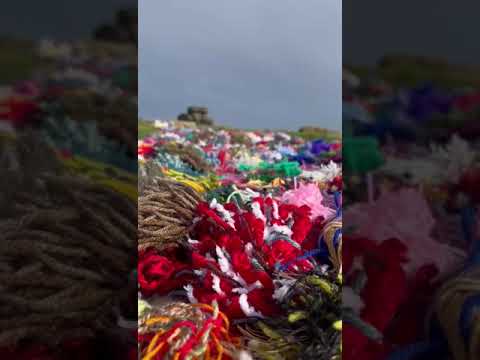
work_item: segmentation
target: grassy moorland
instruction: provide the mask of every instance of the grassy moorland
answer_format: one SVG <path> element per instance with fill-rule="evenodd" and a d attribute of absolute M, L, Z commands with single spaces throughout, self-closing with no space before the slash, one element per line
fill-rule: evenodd
<path fill-rule="evenodd" d="M 141 139 L 149 135 L 153 134 L 156 130 L 152 122 L 145 121 L 143 120 L 139 120 L 138 123 L 138 139 Z"/>
<path fill-rule="evenodd" d="M 306 140 L 323 139 L 329 141 L 341 140 L 342 136 L 341 132 L 337 131 L 330 130 L 322 128 L 312 127 L 307 127 L 294 131 L 284 131 L 293 136 L 297 136 L 302 138 Z M 138 124 L 138 138 L 141 139 L 149 135 L 153 134 L 156 130 L 152 122 L 139 119 Z M 214 126 L 218 129 L 233 130 L 224 126 L 223 126 Z"/>
<path fill-rule="evenodd" d="M 36 68 L 43 65 L 41 61 L 37 58 L 33 42 L 31 41 L 16 40 L 1 38 L 0 41 L 0 49 L 2 56 L 0 56 L 0 84 L 9 84 L 20 79 L 29 79 Z"/>

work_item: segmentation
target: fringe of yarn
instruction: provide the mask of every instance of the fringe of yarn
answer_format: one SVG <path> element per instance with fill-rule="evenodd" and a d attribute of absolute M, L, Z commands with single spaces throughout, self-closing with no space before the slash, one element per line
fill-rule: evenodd
<path fill-rule="evenodd" d="M 266 360 L 275 359 L 281 360 L 286 359 L 302 359 L 335 360 L 341 359 L 341 331 L 342 327 L 341 314 L 341 286 L 342 282 L 341 277 L 334 272 L 324 273 L 317 271 L 294 279 L 285 278 L 285 283 L 293 282 L 282 301 L 282 306 L 285 311 L 285 315 L 278 318 L 271 318 L 241 327 L 241 332 L 249 339 L 248 348 L 257 358 Z"/>
<path fill-rule="evenodd" d="M 204 160 L 197 150 L 192 147 L 192 146 L 175 143 L 169 143 L 163 146 L 163 150 L 167 153 L 171 154 L 178 155 L 182 161 L 188 164 L 192 169 L 202 173 L 205 173 L 213 171 L 211 167 L 206 160 Z"/>

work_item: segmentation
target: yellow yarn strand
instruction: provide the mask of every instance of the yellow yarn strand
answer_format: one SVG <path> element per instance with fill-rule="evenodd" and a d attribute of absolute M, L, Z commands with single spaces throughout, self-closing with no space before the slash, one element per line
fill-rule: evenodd
<path fill-rule="evenodd" d="M 160 330 L 154 337 L 148 346 L 146 350 L 145 355 L 142 360 L 149 360 L 153 359 L 156 355 L 162 348 L 165 344 L 165 342 L 160 343 L 155 349 L 155 347 L 157 342 L 159 338 L 164 332 L 165 331 Z"/>
<path fill-rule="evenodd" d="M 195 304 L 191 305 L 194 307 L 198 307 L 209 311 L 213 313 L 217 310 L 218 314 L 222 319 L 225 323 L 226 327 L 226 329 L 229 329 L 230 324 L 228 319 L 226 315 L 222 312 L 217 309 L 216 309 L 210 305 L 206 304 Z"/>
<path fill-rule="evenodd" d="M 212 336 L 212 337 L 216 346 L 217 353 L 217 360 L 221 360 L 224 352 L 223 346 L 222 346 L 217 338 L 213 333 Z"/>
<path fill-rule="evenodd" d="M 339 244 L 338 249 L 335 248 L 333 241 L 336 230 L 341 229 L 342 227 L 342 221 L 332 221 L 326 225 L 323 231 L 323 237 L 328 249 L 330 261 L 332 262 L 336 271 L 340 272 L 342 263 L 341 255 L 342 247 L 342 236 L 341 233 L 338 240 Z"/>
<path fill-rule="evenodd" d="M 159 317 L 155 317 L 148 319 L 145 321 L 146 325 L 153 325 L 159 323 L 166 324 L 164 323 L 168 323 L 173 320 L 172 319 L 168 317 L 158 316 Z"/>
<path fill-rule="evenodd" d="M 62 158 L 61 161 L 67 169 L 76 174 L 84 175 L 88 177 L 98 184 L 109 188 L 128 197 L 130 199 L 136 201 L 138 197 L 137 178 L 133 175 L 123 170 L 84 158 L 75 156 L 71 158 Z M 112 172 L 117 175 L 117 179 L 112 179 L 111 175 L 107 175 L 108 169 Z"/>

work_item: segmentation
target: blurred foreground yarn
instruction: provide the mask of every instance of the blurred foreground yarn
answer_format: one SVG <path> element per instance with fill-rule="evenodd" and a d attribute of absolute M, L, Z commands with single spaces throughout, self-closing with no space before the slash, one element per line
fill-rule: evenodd
<path fill-rule="evenodd" d="M 344 213 L 348 227 L 344 232 L 348 246 L 344 248 L 343 259 L 345 281 L 344 288 L 349 290 L 344 303 L 357 318 L 345 320 L 343 359 L 413 360 L 420 359 L 471 360 L 480 356 L 478 345 L 480 341 L 478 309 L 480 290 L 478 286 L 479 243 L 478 222 L 478 182 L 475 182 L 479 159 L 474 150 L 478 148 L 479 140 L 477 121 L 480 104 L 478 90 L 469 85 L 465 77 L 461 86 L 454 78 L 458 76 L 457 67 L 441 64 L 443 71 L 435 83 L 423 81 L 436 72 L 437 62 L 422 58 L 392 56 L 370 71 L 371 77 L 359 76 L 345 68 L 344 75 L 344 127 L 345 157 Z"/>

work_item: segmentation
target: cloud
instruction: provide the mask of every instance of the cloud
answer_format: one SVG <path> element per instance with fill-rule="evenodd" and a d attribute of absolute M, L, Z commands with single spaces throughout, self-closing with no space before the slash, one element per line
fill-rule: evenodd
<path fill-rule="evenodd" d="M 234 2 L 218 0 L 202 2 L 190 0 L 165 0 L 161 2 L 150 0 L 140 0 L 139 5 L 139 114 L 148 117 L 173 118 L 191 104 L 208 105 L 215 119 L 224 124 L 247 127 L 297 128 L 308 124 L 341 129 L 341 4 L 335 0 L 304 0 L 300 2 L 292 0 L 246 0 Z"/>

